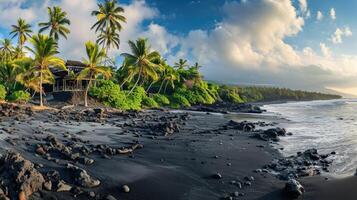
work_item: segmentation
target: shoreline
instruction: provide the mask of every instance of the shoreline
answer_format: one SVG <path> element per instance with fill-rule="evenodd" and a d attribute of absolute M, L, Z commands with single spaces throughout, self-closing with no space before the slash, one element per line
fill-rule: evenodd
<path fill-rule="evenodd" d="M 1 118 L 2 136 L 6 141 L 2 146 L 14 149 L 27 159 L 39 166 L 37 170 L 48 180 L 48 172 L 57 169 L 61 179 L 72 188 L 67 192 L 55 192 L 58 186 L 53 180 L 51 191 L 42 190 L 32 195 L 32 199 L 45 199 L 52 196 L 60 199 L 88 199 L 108 199 L 108 195 L 117 199 L 157 199 L 242 199 L 292 199 L 287 197 L 284 191 L 286 180 L 280 180 L 270 173 L 260 172 L 256 174 L 256 169 L 261 169 L 276 159 L 283 159 L 282 155 L 271 144 L 270 140 L 266 141 L 254 138 L 251 131 L 243 131 L 238 128 L 239 124 L 230 125 L 229 118 L 222 114 L 218 115 L 203 112 L 199 113 L 183 111 L 176 112 L 157 110 L 148 110 L 141 112 L 120 112 L 103 109 L 77 109 L 70 108 L 60 110 L 38 111 L 27 115 L 21 108 L 17 113 Z M 332 185 L 342 185 L 341 181 L 333 179 L 326 181 L 323 177 L 298 179 L 305 188 L 306 192 L 302 197 L 306 199 L 318 199 L 321 192 Z M 78 182 L 68 177 L 74 176 L 68 170 L 68 163 L 79 167 L 87 171 L 91 178 L 100 180 L 101 185 L 91 188 L 78 186 Z M 81 157 L 93 160 L 93 164 L 83 164 L 80 159 L 72 158 L 78 146 L 90 150 L 86 154 L 80 153 Z M 136 143 L 144 146 L 127 154 L 108 154 L 109 149 L 130 150 Z M 61 144 L 70 147 L 71 151 L 68 155 L 60 148 Z M 39 144 L 47 152 L 42 155 L 37 154 Z M 122 185 L 127 185 L 130 189 L 129 193 L 123 192 Z M 48 136 L 53 136 L 58 143 L 54 144 Z M 264 128 L 277 126 L 266 124 L 261 124 Z M 348 178 L 348 184 L 355 179 Z"/>

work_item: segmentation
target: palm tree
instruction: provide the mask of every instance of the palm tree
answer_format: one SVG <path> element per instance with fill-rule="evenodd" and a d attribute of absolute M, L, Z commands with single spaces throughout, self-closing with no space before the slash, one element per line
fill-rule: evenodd
<path fill-rule="evenodd" d="M 164 90 L 164 93 L 166 93 L 167 87 L 170 84 L 173 89 L 175 88 L 175 81 L 177 81 L 179 80 L 179 76 L 177 72 L 173 68 L 168 66 L 168 67 L 165 68 L 163 75 L 163 79 L 160 86 L 158 93 L 160 93 L 162 89 L 165 82 L 166 82 Z"/>
<path fill-rule="evenodd" d="M 67 17 L 67 13 L 64 11 L 59 7 L 56 6 L 52 8 L 48 7 L 48 12 L 49 20 L 50 21 L 46 22 L 39 23 L 39 27 L 43 27 L 39 30 L 39 33 L 43 33 L 42 32 L 49 29 L 50 31 L 49 35 L 56 40 L 59 40 L 60 35 L 67 39 L 67 34 L 71 33 L 70 32 L 69 28 L 65 26 L 70 25 L 70 21 Z"/>
<path fill-rule="evenodd" d="M 197 61 L 196 63 L 191 67 L 197 70 L 202 67 Z"/>
<path fill-rule="evenodd" d="M 0 43 L 1 47 L 0 48 L 0 52 L 1 60 L 2 62 L 6 62 L 10 61 L 14 53 L 14 48 L 11 43 L 11 40 L 9 39 L 3 39 L 5 40 L 1 40 Z"/>
<path fill-rule="evenodd" d="M 100 45 L 102 45 L 105 50 L 106 54 L 107 54 L 110 48 L 110 47 L 114 47 L 118 49 L 119 49 L 120 42 L 120 38 L 118 33 L 114 30 L 116 29 L 112 29 L 108 28 L 110 29 L 103 30 L 98 37 L 97 41 L 96 42 Z"/>
<path fill-rule="evenodd" d="M 107 57 L 104 50 L 100 48 L 98 44 L 94 44 L 93 42 L 89 41 L 85 44 L 86 48 L 86 53 L 88 58 L 82 61 L 85 63 L 86 67 L 79 74 L 77 78 L 78 80 L 89 79 L 89 81 L 85 91 L 85 105 L 87 108 L 88 104 L 88 92 L 92 82 L 94 80 L 100 75 L 104 76 L 104 78 L 110 78 L 111 76 L 111 72 L 110 68 L 108 68 L 102 65 L 103 60 Z"/>
<path fill-rule="evenodd" d="M 33 49 L 26 47 L 34 56 L 31 69 L 26 74 L 30 74 L 29 79 L 33 82 L 37 83 L 39 89 L 40 97 L 40 106 L 43 106 L 43 84 L 47 83 L 51 84 L 55 81 L 53 75 L 51 71 L 51 67 L 58 68 L 66 70 L 65 62 L 61 59 L 55 56 L 60 52 L 57 51 L 58 47 L 57 42 L 51 37 L 44 35 L 39 34 L 33 36 L 30 39 L 31 44 L 33 45 Z"/>
<path fill-rule="evenodd" d="M 31 36 L 32 31 L 31 29 L 31 25 L 27 23 L 24 19 L 20 18 L 19 18 L 17 22 L 17 25 L 12 25 L 12 30 L 10 33 L 11 36 L 12 34 L 12 38 L 18 37 L 18 45 L 20 50 L 22 51 L 23 49 L 23 47 L 29 36 L 30 38 Z"/>
<path fill-rule="evenodd" d="M 22 48 L 23 47 L 18 46 L 14 49 L 13 54 L 13 58 L 16 59 L 20 59 L 24 57 L 25 57 L 25 53 Z"/>
<path fill-rule="evenodd" d="M 100 30 L 107 30 L 109 29 L 121 31 L 122 27 L 121 22 L 126 22 L 126 18 L 121 14 L 125 11 L 122 7 L 118 6 L 116 0 L 105 0 L 104 4 L 98 4 L 99 9 L 95 11 L 92 11 L 92 16 L 96 16 L 98 21 L 90 28 L 93 29 L 97 29 L 94 31 L 98 32 Z"/>
<path fill-rule="evenodd" d="M 139 38 L 136 42 L 130 41 L 128 43 L 131 49 L 132 54 L 126 53 L 121 54 L 125 57 L 126 68 L 127 67 L 132 66 L 133 68 L 137 73 L 137 79 L 134 85 L 130 91 L 129 94 L 131 94 L 142 78 L 147 79 L 157 80 L 159 78 L 156 69 L 161 67 L 160 65 L 156 64 L 157 60 L 161 58 L 160 54 L 158 52 L 154 51 L 150 52 L 150 47 L 148 44 L 147 39 Z"/>
<path fill-rule="evenodd" d="M 176 63 L 175 62 L 174 67 L 180 69 L 184 69 L 184 68 L 189 66 L 187 62 L 187 60 L 181 59 L 178 60 L 180 61 Z"/>

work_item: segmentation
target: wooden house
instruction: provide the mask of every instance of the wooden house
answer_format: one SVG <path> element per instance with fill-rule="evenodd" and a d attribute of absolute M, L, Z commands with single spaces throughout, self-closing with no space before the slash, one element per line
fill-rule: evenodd
<path fill-rule="evenodd" d="M 77 95 L 82 96 L 89 82 L 88 80 L 77 80 L 76 78 L 79 73 L 85 68 L 85 64 L 81 62 L 77 61 L 69 60 L 66 63 L 67 70 L 55 69 L 51 69 L 52 72 L 55 78 L 55 80 L 54 84 L 50 85 L 44 85 L 44 90 L 46 94 L 52 94 L 55 100 L 64 101 L 70 100 L 73 96 Z"/>

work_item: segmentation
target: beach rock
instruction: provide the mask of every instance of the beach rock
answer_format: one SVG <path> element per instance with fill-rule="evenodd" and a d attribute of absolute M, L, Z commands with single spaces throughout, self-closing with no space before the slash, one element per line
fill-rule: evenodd
<path fill-rule="evenodd" d="M 67 170 L 68 168 L 71 172 L 73 176 L 75 181 L 78 185 L 83 187 L 88 188 L 96 187 L 100 185 L 100 181 L 91 177 L 87 172 L 87 171 L 76 166 L 69 164 L 67 164 Z"/>
<path fill-rule="evenodd" d="M 57 190 L 55 191 L 60 192 L 67 192 L 71 190 L 72 188 L 73 187 L 63 181 L 62 179 L 61 181 L 59 181 L 57 185 Z"/>
<path fill-rule="evenodd" d="M 114 196 L 110 195 L 108 195 L 107 197 L 106 195 L 106 200 L 117 200 Z"/>
<path fill-rule="evenodd" d="M 219 173 L 216 173 L 212 175 L 212 178 L 217 179 L 221 179 L 222 177 L 223 176 Z"/>
<path fill-rule="evenodd" d="M 237 121 L 230 120 L 228 124 L 228 127 L 239 130 L 249 132 L 254 131 L 255 127 L 255 124 L 251 122 L 244 121 L 240 122 L 235 122 Z"/>
<path fill-rule="evenodd" d="M 35 150 L 37 154 L 41 155 L 45 155 L 46 154 L 45 150 L 41 147 L 39 147 Z"/>
<path fill-rule="evenodd" d="M 305 192 L 304 188 L 298 181 L 294 179 L 290 179 L 286 184 L 285 187 L 285 191 L 287 194 L 289 196 L 293 198 L 297 198 Z"/>
<path fill-rule="evenodd" d="M 122 191 L 126 193 L 129 193 L 130 191 L 130 189 L 128 185 L 123 185 L 122 187 Z"/>
<path fill-rule="evenodd" d="M 27 199 L 31 195 L 36 192 L 42 189 L 42 186 L 45 181 L 41 173 L 36 170 L 34 164 L 27 160 L 23 158 L 20 154 L 13 152 L 8 152 L 0 158 L 0 178 L 2 181 L 2 186 L 8 188 L 9 194 L 11 195 L 10 198 L 15 199 L 21 196 Z"/>
<path fill-rule="evenodd" d="M 52 189 L 52 182 L 50 181 L 46 181 L 43 185 L 44 189 L 48 190 L 46 191 L 51 191 Z"/>

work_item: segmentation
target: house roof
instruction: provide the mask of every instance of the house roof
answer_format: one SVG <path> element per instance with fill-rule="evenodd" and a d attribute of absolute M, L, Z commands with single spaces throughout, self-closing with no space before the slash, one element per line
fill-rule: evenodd
<path fill-rule="evenodd" d="M 66 61 L 66 66 L 82 67 L 83 67 L 87 66 L 83 63 L 79 61 L 69 60 Z"/>

